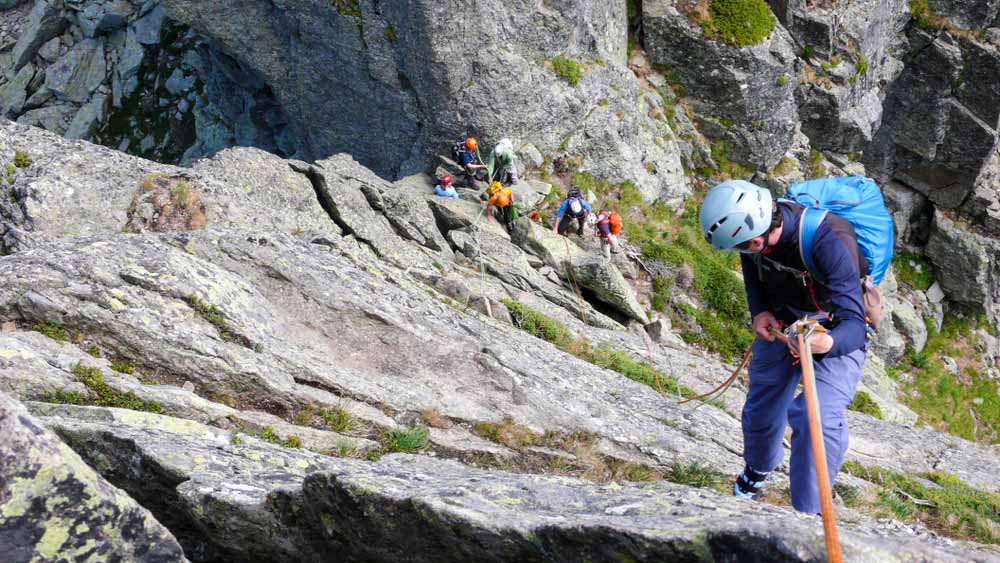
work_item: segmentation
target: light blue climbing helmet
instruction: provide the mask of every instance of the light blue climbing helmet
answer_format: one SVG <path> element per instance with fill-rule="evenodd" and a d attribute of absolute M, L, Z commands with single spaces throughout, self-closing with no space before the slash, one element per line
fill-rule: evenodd
<path fill-rule="evenodd" d="M 716 186 L 709 191 L 701 206 L 699 217 L 702 230 L 707 241 L 717 250 L 730 250 L 742 243 L 767 232 L 772 220 L 773 199 L 769 191 L 744 180 L 729 180 Z"/>

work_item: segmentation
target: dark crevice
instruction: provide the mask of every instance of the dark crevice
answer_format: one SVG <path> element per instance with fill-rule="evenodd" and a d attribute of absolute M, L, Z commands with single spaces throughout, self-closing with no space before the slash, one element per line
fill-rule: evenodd
<path fill-rule="evenodd" d="M 584 287 L 580 287 L 580 294 L 583 299 L 592 306 L 595 310 L 619 323 L 624 326 L 627 326 L 630 318 L 614 306 L 603 301 L 596 292 Z"/>
<path fill-rule="evenodd" d="M 336 204 L 328 194 L 325 177 L 312 165 L 302 166 L 291 163 L 290 167 L 294 171 L 304 175 L 310 181 L 318 201 L 322 208 L 334 223 L 340 228 L 342 236 L 352 236 L 358 241 L 369 247 L 375 255 L 381 257 L 381 253 L 370 241 L 358 235 L 342 218 Z"/>
<path fill-rule="evenodd" d="M 341 387 L 300 377 L 293 377 L 293 381 L 297 384 L 316 389 L 329 393 L 338 397 L 347 399 L 366 404 L 376 408 L 385 414 L 390 417 L 395 417 L 398 413 L 395 409 L 379 401 L 375 401 L 368 397 L 356 394 Z"/>

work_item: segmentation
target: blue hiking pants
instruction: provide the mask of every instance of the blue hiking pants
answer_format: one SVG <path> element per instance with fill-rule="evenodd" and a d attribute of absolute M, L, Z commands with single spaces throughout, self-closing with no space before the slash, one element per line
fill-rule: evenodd
<path fill-rule="evenodd" d="M 757 472 L 770 472 L 779 466 L 783 459 L 782 439 L 787 424 L 792 427 L 790 474 L 792 502 L 796 510 L 815 514 L 821 512 L 808 427 L 808 418 L 804 394 L 794 395 L 801 378 L 801 366 L 794 365 L 786 343 L 756 340 L 753 346 L 753 356 L 749 367 L 750 385 L 742 415 L 742 426 L 744 437 L 744 461 Z M 854 394 L 862 373 L 866 351 L 858 350 L 849 354 L 814 361 L 816 380 L 828 469 L 831 485 L 844 459 L 848 447 L 849 437 L 844 413 Z"/>

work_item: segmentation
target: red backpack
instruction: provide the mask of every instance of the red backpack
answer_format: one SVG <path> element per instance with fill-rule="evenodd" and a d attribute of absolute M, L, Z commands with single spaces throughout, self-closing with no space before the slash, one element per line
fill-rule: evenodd
<path fill-rule="evenodd" d="M 617 212 L 611 212 L 609 219 L 610 225 L 610 229 L 612 234 L 617 235 L 622 231 L 623 226 L 622 219 L 621 215 Z"/>

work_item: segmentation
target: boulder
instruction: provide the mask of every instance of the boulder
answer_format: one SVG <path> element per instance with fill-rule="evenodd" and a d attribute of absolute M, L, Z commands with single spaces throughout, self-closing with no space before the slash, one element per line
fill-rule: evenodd
<path fill-rule="evenodd" d="M 879 407 L 884 420 L 911 427 L 917 423 L 918 415 L 898 400 L 899 392 L 897 383 L 887 375 L 884 362 L 877 354 L 869 354 L 865 361 L 862 378 L 858 387 L 858 391 L 866 392 Z"/>
<path fill-rule="evenodd" d="M 45 43 L 62 33 L 68 23 L 64 13 L 62 0 L 36 0 L 27 23 L 20 35 L 12 53 L 12 63 L 15 71 L 31 61 L 35 54 Z"/>
<path fill-rule="evenodd" d="M 924 253 L 934 266 L 941 289 L 950 303 L 967 311 L 984 311 L 995 322 L 1000 316 L 997 303 L 1000 298 L 1000 271 L 996 270 L 1000 262 L 1000 244 L 994 239 L 983 236 L 967 225 L 950 217 L 945 211 L 937 210 L 935 215 L 929 240 Z"/>
<path fill-rule="evenodd" d="M 98 556 L 109 559 L 150 562 L 187 561 L 179 543 L 169 531 L 131 497 L 106 481 L 38 421 L 29 415 L 22 405 L 0 392 L 0 484 L 0 542 L 4 547 L 4 558 L 10 561 L 90 560 Z"/>
<path fill-rule="evenodd" d="M 891 313 L 894 325 L 899 332 L 909 341 L 915 351 L 920 352 L 926 344 L 928 336 L 926 325 L 923 319 L 911 303 L 905 299 L 899 299 L 892 304 L 891 309 Z"/>
<path fill-rule="evenodd" d="M 16 115 L 20 113 L 24 106 L 27 99 L 27 89 L 29 84 L 34 77 L 36 70 L 34 66 L 30 64 L 26 64 L 9 80 L 0 89 L 0 115 Z"/>
<path fill-rule="evenodd" d="M 405 6 L 346 2 L 332 8 L 294 1 L 277 14 L 268 0 L 229 0 L 207 3 L 196 0 L 165 0 L 161 4 L 169 19 L 191 27 L 262 79 L 284 104 L 290 127 L 300 139 L 298 158 L 317 159 L 345 151 L 386 179 L 395 180 L 427 169 L 462 133 L 475 131 L 485 155 L 502 138 L 511 138 L 516 146 L 533 145 L 539 154 L 530 153 L 532 163 L 567 142 L 574 154 L 583 158 L 583 169 L 616 182 L 632 180 L 647 198 L 681 199 L 690 192 L 666 123 L 648 116 L 642 103 L 639 81 L 625 65 L 626 6 L 590 0 L 573 0 L 572 9 L 552 10 L 532 0 L 493 0 L 456 7 L 424 0 Z M 476 38 L 477 48 L 470 52 L 453 39 L 455 28 Z M 503 79 L 496 69 L 505 69 L 502 74 L 521 77 L 516 81 Z"/>
<path fill-rule="evenodd" d="M 340 231 L 320 204 L 310 178 L 291 169 L 287 161 L 260 150 L 245 148 L 226 150 L 209 160 L 201 161 L 192 170 L 157 164 L 89 143 L 68 141 L 46 131 L 0 120 L 0 160 L 10 163 L 16 151 L 26 152 L 33 164 L 17 176 L 14 186 L 0 186 L 0 193 L 7 192 L 10 203 L 0 203 L 0 233 L 16 230 L 25 232 L 26 236 L 9 245 L 0 243 L 0 254 L 22 249 L 27 245 L 51 239 L 121 231 L 129 220 L 128 211 L 135 195 L 143 191 L 143 185 L 165 176 L 183 178 L 200 194 L 210 226 L 238 228 L 259 231 L 330 233 Z"/>
<path fill-rule="evenodd" d="M 88 100 L 93 92 L 104 82 L 107 73 L 104 40 L 86 39 L 77 43 L 64 55 L 46 69 L 44 86 L 58 99 L 78 103 L 82 103 Z"/>

